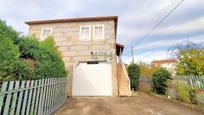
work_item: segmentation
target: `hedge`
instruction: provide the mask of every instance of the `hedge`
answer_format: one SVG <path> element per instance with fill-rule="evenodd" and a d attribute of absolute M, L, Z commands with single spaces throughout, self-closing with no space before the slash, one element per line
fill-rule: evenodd
<path fill-rule="evenodd" d="M 167 87 L 167 83 L 168 79 L 171 79 L 171 75 L 165 68 L 161 68 L 159 69 L 153 73 L 152 81 L 152 85 L 153 91 L 154 92 L 158 94 L 166 94 Z"/>
<path fill-rule="evenodd" d="M 29 59 L 31 64 L 30 63 L 30 68 L 33 69 L 34 77 L 37 78 L 58 77 L 62 77 L 66 76 L 66 72 L 64 66 L 64 64 L 61 58 L 59 53 L 56 48 L 54 44 L 54 42 L 52 38 L 48 38 L 41 42 L 34 38 L 24 38 L 26 39 L 22 39 L 19 43 L 19 47 L 21 52 L 21 57 L 27 59 Z"/>
<path fill-rule="evenodd" d="M 139 66 L 136 64 L 132 64 L 128 66 L 128 75 L 130 79 L 131 88 L 134 88 L 132 89 L 137 90 L 139 85 L 140 71 Z"/>
<path fill-rule="evenodd" d="M 0 67 L 0 81 L 11 80 L 33 79 L 52 77 L 63 77 L 67 76 L 67 73 L 64 67 L 64 64 L 61 58 L 59 53 L 56 48 L 54 42 L 52 38 L 48 38 L 43 41 L 38 41 L 37 38 L 29 37 L 24 37 L 22 36 L 11 27 L 7 26 L 6 23 L 0 20 L 0 62 L 1 60 Z"/>

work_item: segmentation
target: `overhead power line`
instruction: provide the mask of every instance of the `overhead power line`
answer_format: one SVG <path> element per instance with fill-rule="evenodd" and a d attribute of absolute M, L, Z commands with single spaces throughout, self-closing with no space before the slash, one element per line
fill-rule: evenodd
<path fill-rule="evenodd" d="M 179 6 L 185 1 L 183 0 L 181 0 L 170 12 L 166 15 L 154 26 L 153 27 L 147 34 L 145 34 L 143 38 L 134 45 L 134 48 L 136 46 L 148 37 L 156 28 L 170 16 L 177 8 Z"/>

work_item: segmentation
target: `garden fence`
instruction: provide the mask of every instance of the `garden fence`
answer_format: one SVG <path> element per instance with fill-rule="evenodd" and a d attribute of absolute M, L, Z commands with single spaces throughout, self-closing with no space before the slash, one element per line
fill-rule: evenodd
<path fill-rule="evenodd" d="M 140 76 L 139 82 L 140 81 L 141 82 L 150 83 L 151 85 L 151 77 L 147 76 Z"/>
<path fill-rule="evenodd" d="M 48 78 L 46 79 L 35 80 L 21 81 L 14 81 L 4 82 L 1 84 L 0 101 L 0 115 L 45 115 L 53 113 L 54 111 L 66 102 L 66 88 L 67 82 L 66 78 Z"/>
<path fill-rule="evenodd" d="M 195 76 L 192 75 L 188 76 L 173 76 L 173 79 L 182 80 L 187 82 L 187 83 L 193 87 L 204 90 L 204 76 Z"/>

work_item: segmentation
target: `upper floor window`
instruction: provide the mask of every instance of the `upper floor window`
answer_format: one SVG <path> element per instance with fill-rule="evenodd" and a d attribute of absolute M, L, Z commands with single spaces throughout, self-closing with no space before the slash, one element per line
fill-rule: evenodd
<path fill-rule="evenodd" d="M 91 26 L 81 26 L 80 29 L 80 40 L 90 40 L 91 38 Z"/>
<path fill-rule="evenodd" d="M 104 39 L 104 25 L 96 25 L 94 26 L 93 27 L 93 39 L 95 40 L 99 40 Z"/>
<path fill-rule="evenodd" d="M 42 28 L 41 39 L 42 40 L 46 38 L 47 37 L 51 36 L 52 32 L 52 28 Z"/>
<path fill-rule="evenodd" d="M 78 39 L 83 40 L 87 40 L 88 41 L 92 39 L 93 40 L 103 40 L 104 38 L 104 25 L 95 25 L 91 26 L 80 26 L 80 38 Z"/>

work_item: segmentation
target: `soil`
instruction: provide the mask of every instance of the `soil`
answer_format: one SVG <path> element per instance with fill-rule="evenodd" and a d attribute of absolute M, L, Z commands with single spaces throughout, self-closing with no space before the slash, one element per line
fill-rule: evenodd
<path fill-rule="evenodd" d="M 155 97 L 147 94 L 145 93 L 139 92 L 139 94 L 135 96 L 129 97 L 120 97 L 116 98 L 106 97 L 81 97 L 69 99 L 69 101 L 56 112 L 55 115 L 204 115 L 200 111 L 194 110 L 186 107 L 179 104 L 164 100 Z"/>

